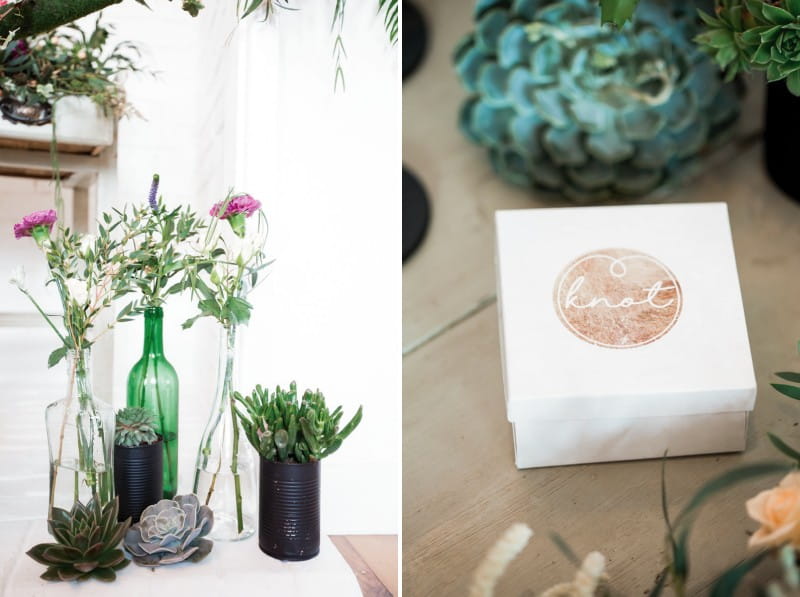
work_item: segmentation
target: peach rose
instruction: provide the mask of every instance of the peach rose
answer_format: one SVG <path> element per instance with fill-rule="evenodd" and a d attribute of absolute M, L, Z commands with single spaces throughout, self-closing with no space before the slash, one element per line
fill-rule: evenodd
<path fill-rule="evenodd" d="M 749 516 L 762 525 L 749 539 L 749 547 L 778 547 L 790 542 L 795 548 L 800 548 L 800 471 L 787 474 L 777 487 L 760 493 L 746 502 L 746 508 Z"/>

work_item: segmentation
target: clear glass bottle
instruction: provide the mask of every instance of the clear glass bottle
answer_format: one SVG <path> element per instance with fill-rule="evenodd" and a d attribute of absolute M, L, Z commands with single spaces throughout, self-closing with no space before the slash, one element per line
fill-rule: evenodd
<path fill-rule="evenodd" d="M 149 307 L 144 312 L 145 331 L 142 357 L 132 368 L 128 377 L 127 392 L 127 406 L 132 407 L 142 407 L 152 412 L 156 420 L 156 431 L 163 439 L 164 462 L 163 481 L 163 498 L 172 499 L 177 491 L 178 465 L 179 380 L 174 368 L 166 359 L 163 348 L 163 309 L 159 307 Z"/>
<path fill-rule="evenodd" d="M 210 417 L 204 432 L 198 452 L 193 492 L 214 511 L 214 527 L 210 537 L 220 540 L 239 540 L 251 536 L 255 529 L 257 496 L 256 487 L 256 459 L 233 408 L 233 394 L 237 377 L 236 347 L 238 331 L 236 325 L 222 328 L 217 387 Z"/>
<path fill-rule="evenodd" d="M 87 502 L 94 497 L 104 503 L 114 498 L 113 455 L 115 416 L 113 407 L 93 396 L 90 367 L 90 349 L 68 351 L 68 385 L 66 397 L 49 405 L 45 412 L 50 458 L 50 469 L 49 514 L 53 507 L 69 510 L 76 501 Z"/>

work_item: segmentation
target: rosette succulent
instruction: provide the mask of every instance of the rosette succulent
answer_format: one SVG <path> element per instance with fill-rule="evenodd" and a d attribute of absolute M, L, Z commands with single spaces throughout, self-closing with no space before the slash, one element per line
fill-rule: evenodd
<path fill-rule="evenodd" d="M 470 95 L 460 113 L 460 127 L 470 139 L 487 148 L 495 170 L 507 180 L 522 185 L 558 192 L 577 201 L 619 200 L 642 195 L 673 179 L 704 150 L 727 132 L 738 116 L 738 98 L 734 86 L 724 83 L 712 61 L 691 39 L 702 30 L 693 3 L 664 0 L 642 0 L 633 22 L 620 29 L 601 26 L 598 5 L 590 0 L 478 0 L 476 10 L 476 29 L 458 45 L 455 54 L 456 71 Z"/>
<path fill-rule="evenodd" d="M 779 0 L 773 4 L 757 0 L 723 0 L 717 3 L 715 16 L 702 13 L 702 17 L 709 29 L 695 39 L 716 61 L 727 73 L 729 78 L 740 72 L 752 69 L 765 71 L 769 82 L 785 79 L 789 90 L 796 95 L 800 95 L 800 0 Z"/>
<path fill-rule="evenodd" d="M 155 419 L 152 413 L 145 409 L 140 407 L 128 407 L 120 410 L 117 414 L 116 419 L 115 441 L 116 445 L 126 447 L 136 447 L 142 445 L 149 445 L 159 440 L 155 430 Z"/>
<path fill-rule="evenodd" d="M 164 499 L 148 507 L 143 511 L 139 522 L 130 527 L 124 538 L 124 547 L 131 555 L 135 563 L 144 566 L 153 567 L 187 561 L 197 562 L 206 557 L 213 547 L 213 541 L 204 538 L 212 529 L 214 521 L 213 512 L 208 506 L 202 505 L 194 494 L 176 496 L 174 500 Z"/>
<path fill-rule="evenodd" d="M 116 498 L 104 505 L 93 499 L 85 506 L 77 501 L 69 512 L 53 506 L 48 524 L 50 532 L 58 542 L 36 545 L 26 553 L 33 559 L 49 568 L 40 576 L 45 580 L 56 581 L 83 581 L 93 578 L 103 581 L 113 581 L 116 577 L 115 572 L 130 564 L 119 546 L 130 525 L 130 518 L 123 522 L 117 522 L 118 502 Z"/>

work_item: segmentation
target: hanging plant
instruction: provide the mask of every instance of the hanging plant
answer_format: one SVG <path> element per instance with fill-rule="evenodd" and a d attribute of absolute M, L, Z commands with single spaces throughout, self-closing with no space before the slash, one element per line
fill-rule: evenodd
<path fill-rule="evenodd" d="M 102 24 L 99 16 L 92 32 L 86 33 L 73 23 L 50 35 L 40 35 L 27 40 L 21 39 L 10 42 L 2 52 L 0 67 L 0 107 L 7 119 L 28 124 L 43 124 L 50 122 L 54 103 L 65 96 L 84 96 L 90 98 L 107 116 L 118 118 L 135 112 L 126 99 L 125 92 L 118 80 L 120 73 L 141 71 L 137 61 L 140 52 L 133 43 L 126 41 L 109 48 L 109 38 L 114 26 Z"/>

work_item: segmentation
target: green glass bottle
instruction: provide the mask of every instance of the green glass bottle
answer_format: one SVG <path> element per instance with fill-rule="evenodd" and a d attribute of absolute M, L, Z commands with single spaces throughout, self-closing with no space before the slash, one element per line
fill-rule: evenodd
<path fill-rule="evenodd" d="M 179 391 L 178 377 L 173 367 L 164 356 L 163 347 L 163 311 L 161 307 L 150 307 L 145 310 L 145 327 L 143 353 L 141 358 L 133 367 L 128 377 L 127 396 L 127 405 L 145 408 L 152 412 L 156 418 L 157 431 L 163 438 L 164 459 L 163 498 L 173 498 L 177 490 L 177 478 Z"/>

